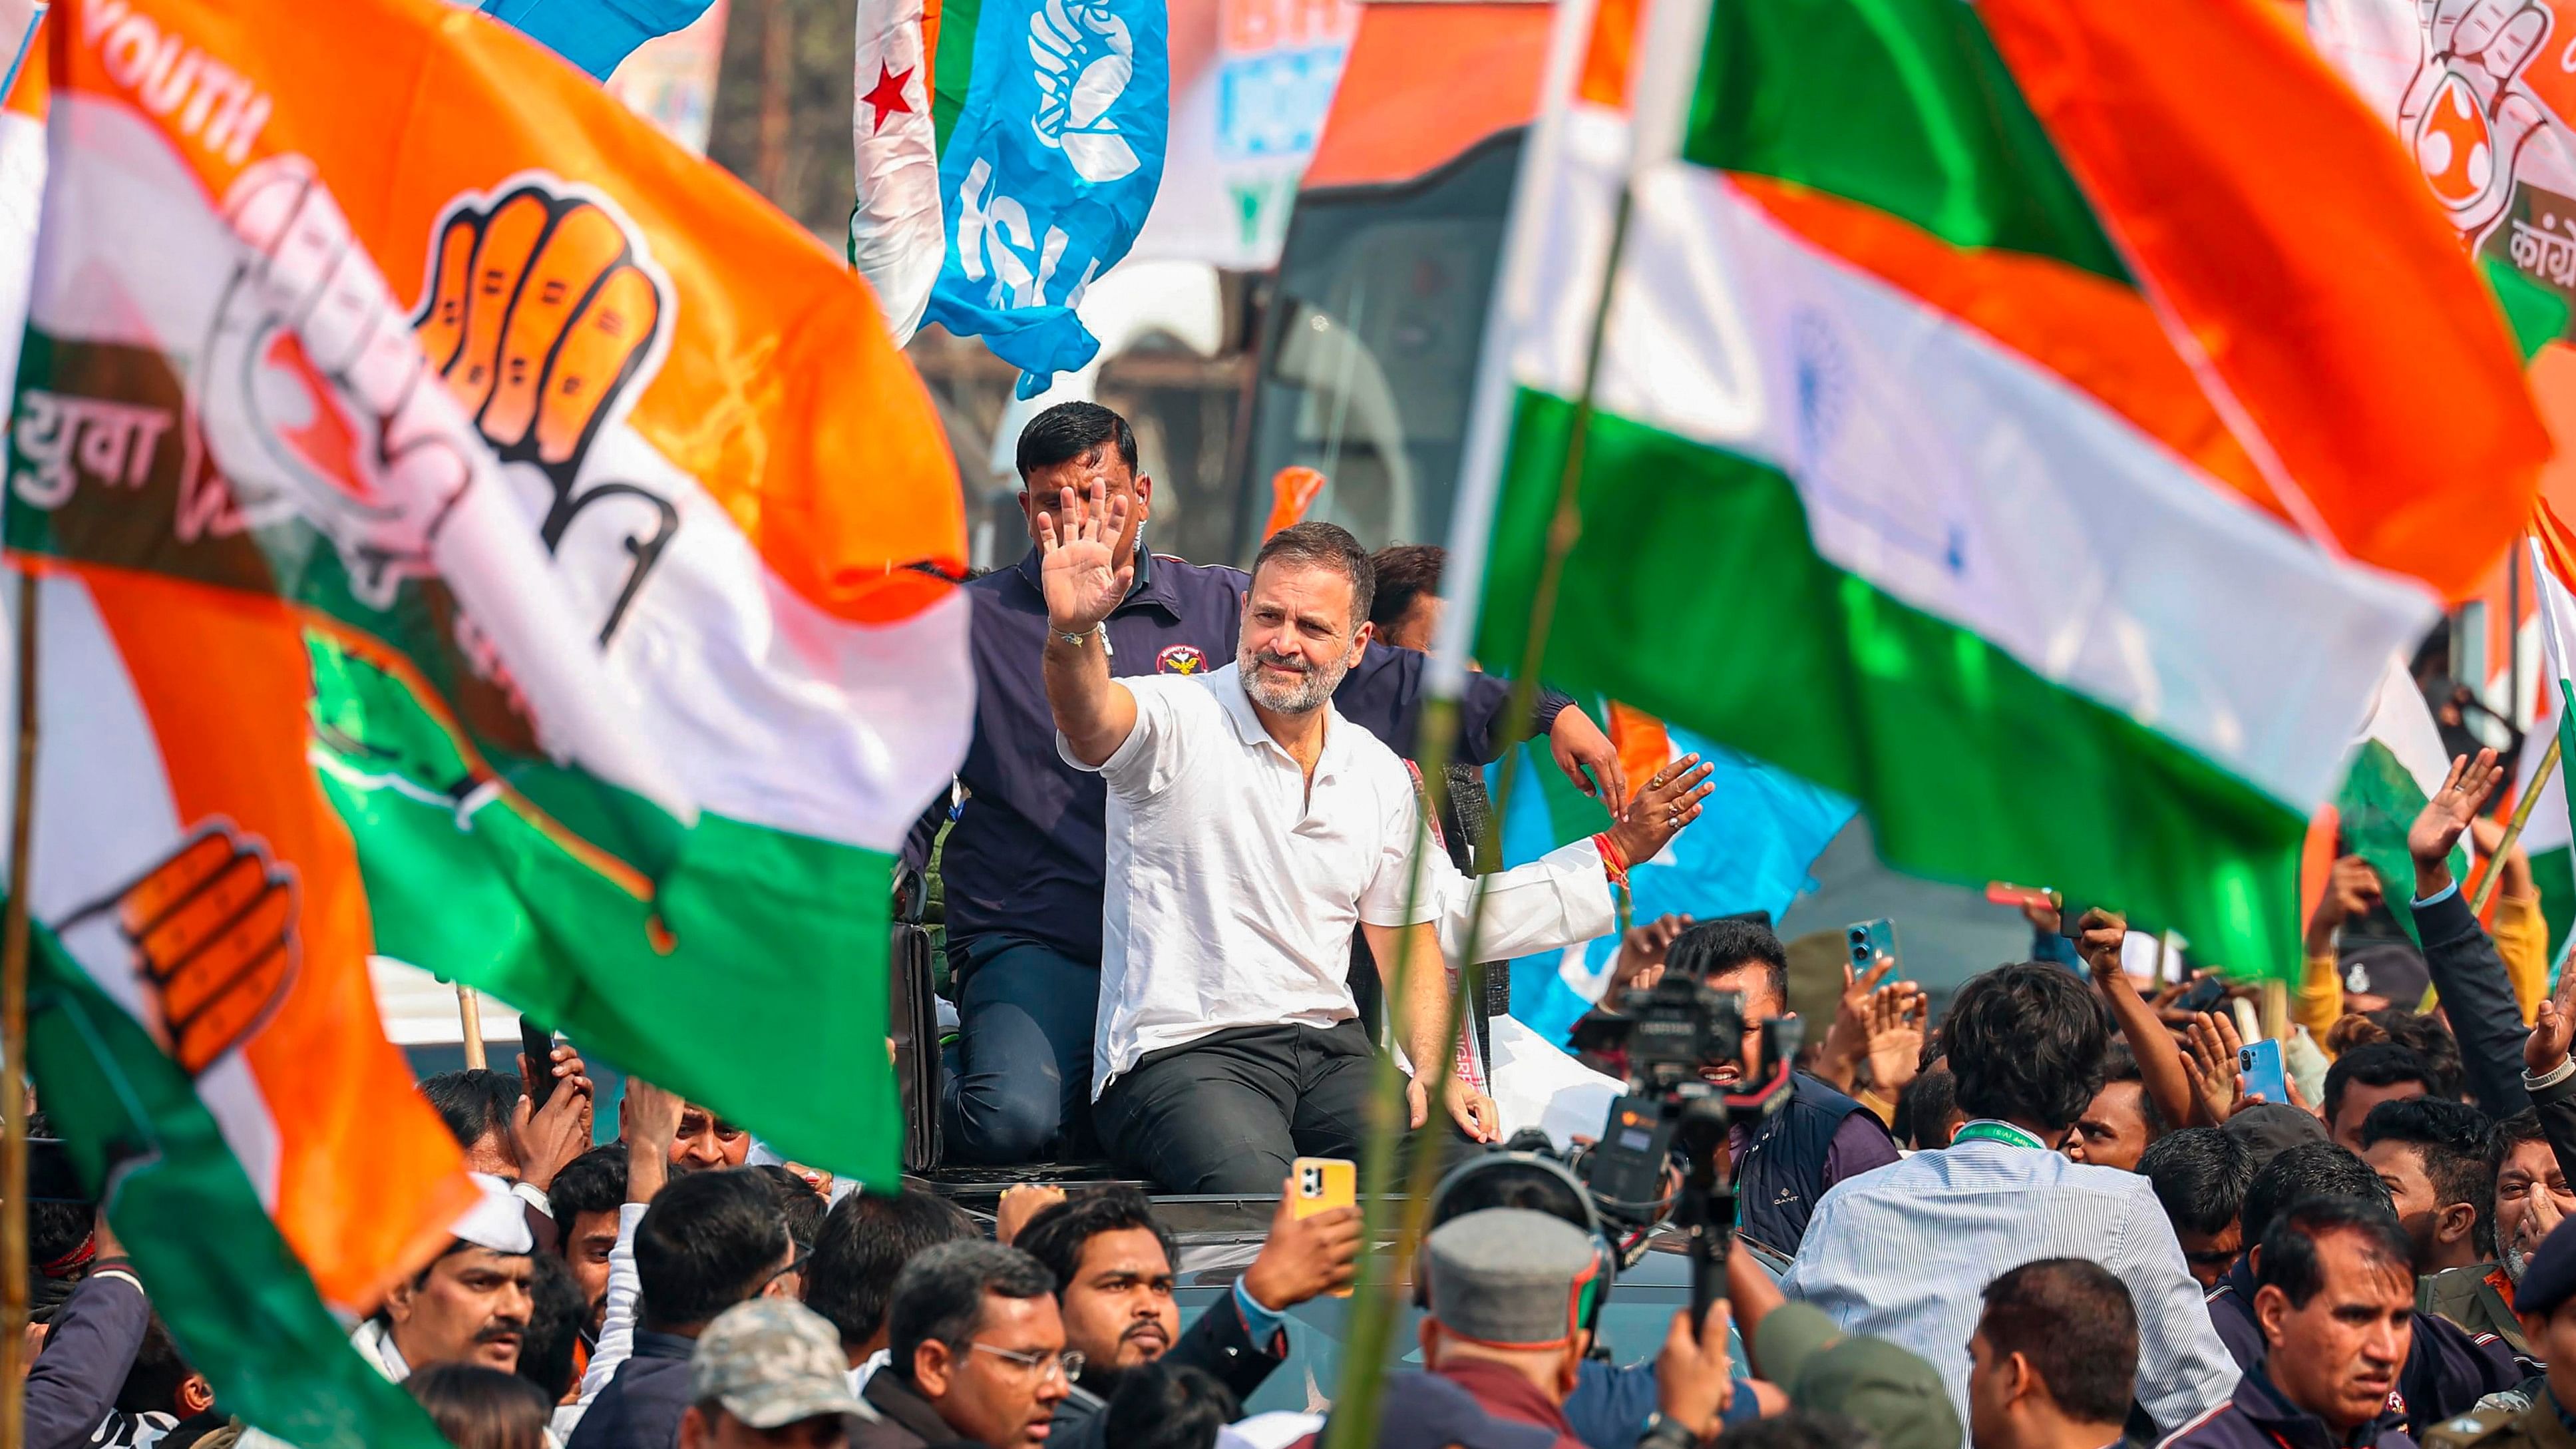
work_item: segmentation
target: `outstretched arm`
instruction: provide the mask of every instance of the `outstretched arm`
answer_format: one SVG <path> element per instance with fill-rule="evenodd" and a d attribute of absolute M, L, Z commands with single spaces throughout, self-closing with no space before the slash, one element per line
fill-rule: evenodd
<path fill-rule="evenodd" d="M 2079 925 L 2078 951 L 2138 1062 L 2142 1085 L 2167 1123 L 2190 1122 L 2193 1105 L 2190 1076 L 2173 1037 L 2136 990 L 2123 968 L 2121 952 L 2127 929 L 2124 917 L 2097 907 L 2088 911 Z"/>
<path fill-rule="evenodd" d="M 1048 612 L 1048 634 L 1043 653 L 1043 680 L 1053 719 L 1077 762 L 1094 767 L 1104 764 L 1128 738 L 1138 717 L 1133 695 L 1110 677 L 1104 621 L 1124 598 L 1135 574 L 1133 560 L 1115 560 L 1112 547 L 1124 528 L 1129 501 L 1107 499 L 1105 487 L 1094 482 L 1087 509 L 1079 506 L 1071 489 L 1061 490 L 1059 512 L 1038 515 L 1042 591 Z M 1060 538 L 1056 525 L 1059 518 L 1070 521 Z"/>

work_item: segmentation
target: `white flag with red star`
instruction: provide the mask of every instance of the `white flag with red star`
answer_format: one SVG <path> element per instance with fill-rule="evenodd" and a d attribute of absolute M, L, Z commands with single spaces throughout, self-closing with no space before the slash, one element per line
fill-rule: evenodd
<path fill-rule="evenodd" d="M 907 343 L 918 326 L 942 262 L 946 241 L 939 194 L 937 140 L 931 113 L 932 73 L 939 18 L 936 0 L 859 0 L 854 67 L 854 152 L 855 200 L 849 223 L 848 260 L 875 289 L 897 347 Z"/>

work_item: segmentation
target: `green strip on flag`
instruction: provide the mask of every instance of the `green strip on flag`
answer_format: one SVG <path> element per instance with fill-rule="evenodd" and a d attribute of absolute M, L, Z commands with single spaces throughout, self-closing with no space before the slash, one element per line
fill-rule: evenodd
<path fill-rule="evenodd" d="M 2420 784 L 2386 744 L 2374 739 L 2361 743 L 2335 802 L 2345 851 L 2365 858 L 2378 876 L 2391 913 L 2410 939 L 2420 945 L 2420 936 L 2407 903 L 2413 898 L 2415 878 L 2413 857 L 2407 846 L 2407 832 L 2429 801 Z M 2469 866 L 2466 851 L 2454 848 L 2451 863 L 2454 879 L 2466 883 Z"/>
<path fill-rule="evenodd" d="M 1970 884 L 1996 878 L 2046 879 L 2079 898 L 2125 909 L 2143 929 L 2175 929 L 2240 979 L 2290 979 L 2298 969 L 2296 862 L 2306 823 L 2295 812 L 2171 738 L 2044 678 L 1977 635 L 1912 607 L 1818 556 L 1794 485 L 1775 468 L 1611 415 L 1592 416 L 1578 501 L 1584 528 L 1568 557 L 1542 677 L 1601 693 L 1721 739 L 1804 779 L 1863 800 L 1884 858 L 1906 871 Z M 1498 498 L 1475 653 L 1483 659 L 1519 662 L 1576 409 L 1569 401 L 1525 390 L 1519 399 Z"/>
<path fill-rule="evenodd" d="M 40 923 L 30 941 L 28 1051 L 41 1107 L 90 1191 L 107 1193 L 109 1223 L 131 1257 L 157 1311 L 189 1363 L 208 1378 L 225 1410 L 302 1449 L 442 1449 L 446 1442 L 411 1398 L 360 1358 L 274 1223 L 191 1082 L 132 1017 L 107 996 Z"/>

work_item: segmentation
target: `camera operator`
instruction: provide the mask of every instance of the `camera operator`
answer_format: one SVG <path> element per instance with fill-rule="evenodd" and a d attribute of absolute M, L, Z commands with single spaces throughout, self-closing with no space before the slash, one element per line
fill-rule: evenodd
<path fill-rule="evenodd" d="M 1796 1255 L 1817 1201 L 1836 1183 L 1899 1160 L 1899 1153 L 1881 1121 L 1862 1104 L 1803 1071 L 1795 1076 L 1789 1101 L 1756 1124 L 1739 1122 L 1729 1128 L 1727 1143 L 1742 1217 L 1737 1229 L 1743 1237 L 1786 1258 Z M 1673 941 L 1667 956 L 1667 970 L 1741 996 L 1748 1058 L 1758 1058 L 1762 1025 L 1787 1014 L 1787 958 L 1784 946 L 1768 926 L 1743 918 L 1725 918 L 1694 925 Z M 1729 1062 L 1712 1069 L 1710 1080 L 1732 1086 L 1742 1071 Z"/>

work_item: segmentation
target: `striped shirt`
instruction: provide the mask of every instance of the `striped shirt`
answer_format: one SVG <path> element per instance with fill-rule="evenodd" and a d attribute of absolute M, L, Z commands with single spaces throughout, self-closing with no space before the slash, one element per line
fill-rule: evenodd
<path fill-rule="evenodd" d="M 1968 1341 L 1981 1314 L 1981 1290 L 1998 1275 L 2025 1262 L 2054 1257 L 2089 1258 L 2122 1279 L 2132 1296 L 2141 1334 L 2136 1396 L 2160 1426 L 2175 1427 L 2229 1400 L 2240 1373 L 2212 1327 L 2200 1290 L 2146 1178 L 2108 1168 L 2073 1163 L 2057 1152 L 1971 1139 L 1842 1181 L 1822 1197 L 1782 1289 L 1790 1297 L 1817 1305 L 1848 1332 L 1881 1337 L 1923 1357 L 1937 1368 L 1965 1424 Z"/>

